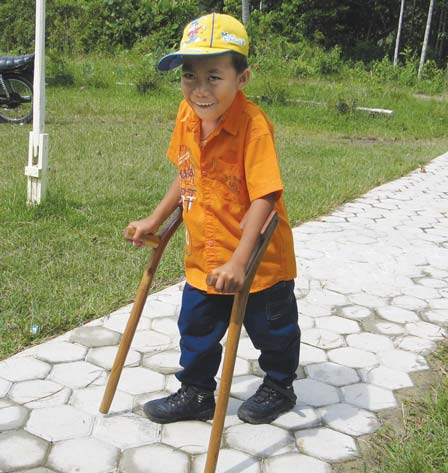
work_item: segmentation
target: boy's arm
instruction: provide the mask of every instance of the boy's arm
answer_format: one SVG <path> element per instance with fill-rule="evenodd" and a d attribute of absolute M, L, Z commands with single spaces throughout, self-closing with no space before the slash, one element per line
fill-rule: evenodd
<path fill-rule="evenodd" d="M 251 254 L 264 223 L 274 207 L 275 201 L 275 194 L 269 194 L 252 202 L 248 211 L 242 223 L 243 231 L 241 239 L 239 244 L 228 262 L 212 271 L 210 280 L 208 282 L 210 286 L 214 287 L 217 292 L 234 293 L 241 289 L 244 280 L 246 268 Z"/>
<path fill-rule="evenodd" d="M 145 243 L 140 239 L 143 235 L 155 233 L 160 226 L 179 204 L 181 195 L 180 192 L 179 176 L 176 176 L 167 192 L 155 209 L 149 216 L 141 220 L 130 222 L 127 227 L 130 228 L 135 228 L 135 232 L 132 239 L 127 240 L 137 246 L 142 247 Z"/>

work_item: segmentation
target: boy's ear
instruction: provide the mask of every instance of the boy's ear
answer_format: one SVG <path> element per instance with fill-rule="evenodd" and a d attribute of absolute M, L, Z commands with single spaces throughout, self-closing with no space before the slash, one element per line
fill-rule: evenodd
<path fill-rule="evenodd" d="M 248 83 L 250 79 L 250 69 L 248 68 L 240 74 L 238 80 L 238 86 L 239 90 L 241 90 L 245 88 Z"/>

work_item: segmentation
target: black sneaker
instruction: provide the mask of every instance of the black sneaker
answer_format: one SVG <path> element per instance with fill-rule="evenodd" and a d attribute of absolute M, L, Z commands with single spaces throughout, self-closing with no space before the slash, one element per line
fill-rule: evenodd
<path fill-rule="evenodd" d="M 215 407 L 215 400 L 213 391 L 205 391 L 193 386 L 182 385 L 182 387 L 175 393 L 167 397 L 150 401 L 143 405 L 143 409 L 146 416 L 154 422 L 162 424 L 186 420 L 209 420 L 213 418 Z"/>
<path fill-rule="evenodd" d="M 253 424 L 261 424 L 270 423 L 278 417 L 282 413 L 288 411 L 294 407 L 297 399 L 292 386 L 283 386 L 265 377 L 262 384 L 258 389 L 256 393 L 244 402 L 240 407 L 238 411 L 238 417 L 243 421 Z"/>

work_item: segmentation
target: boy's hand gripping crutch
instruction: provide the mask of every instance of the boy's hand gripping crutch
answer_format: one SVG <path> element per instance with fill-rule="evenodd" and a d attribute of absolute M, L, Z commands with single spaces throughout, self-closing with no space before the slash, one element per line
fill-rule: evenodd
<path fill-rule="evenodd" d="M 205 468 L 205 473 L 215 473 L 228 403 L 239 339 L 246 308 L 250 288 L 259 265 L 278 223 L 278 215 L 276 211 L 272 211 L 262 229 L 250 258 L 246 271 L 245 277 L 242 288 L 235 295 L 232 308 L 227 339 L 222 373 L 218 396 L 210 439 Z"/>
<path fill-rule="evenodd" d="M 182 221 L 182 209 L 178 206 L 170 216 L 157 234 L 144 237 L 145 246 L 150 246 L 152 249 L 151 254 L 144 271 L 140 285 L 138 289 L 134 304 L 119 346 L 103 397 L 99 411 L 104 414 L 108 413 L 118 384 L 121 373 L 145 303 L 151 284 L 165 248 Z M 126 229 L 125 238 L 132 238 L 132 234 Z"/>

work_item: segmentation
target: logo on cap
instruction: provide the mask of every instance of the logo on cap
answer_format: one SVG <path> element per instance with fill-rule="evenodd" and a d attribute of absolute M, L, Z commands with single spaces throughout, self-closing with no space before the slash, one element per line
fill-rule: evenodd
<path fill-rule="evenodd" d="M 235 34 L 231 34 L 227 32 L 223 32 L 221 33 L 222 39 L 223 41 L 227 43 L 238 44 L 236 45 L 244 46 L 246 43 L 245 39 L 236 37 Z"/>
<path fill-rule="evenodd" d="M 199 34 L 200 34 L 206 30 L 206 29 L 205 25 L 201 24 L 198 20 L 194 20 L 190 25 L 186 35 L 187 35 L 189 39 L 182 44 L 187 45 L 192 43 L 201 41 L 200 37 L 199 39 Z"/>

